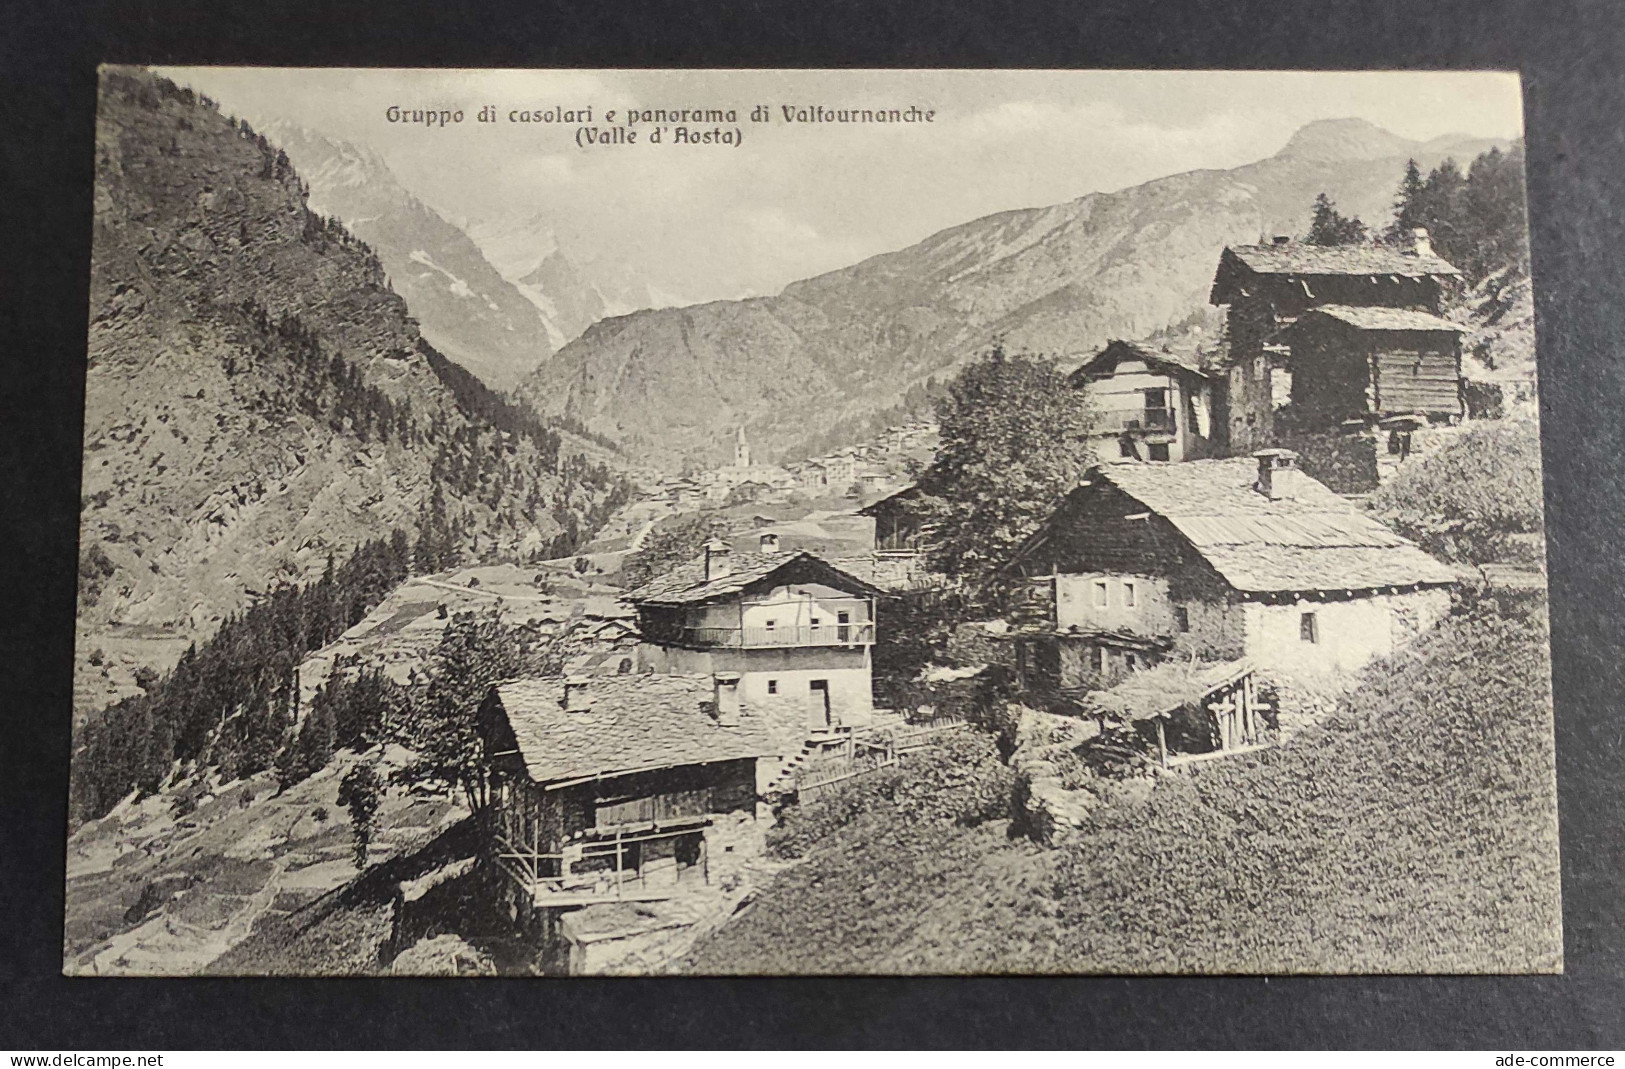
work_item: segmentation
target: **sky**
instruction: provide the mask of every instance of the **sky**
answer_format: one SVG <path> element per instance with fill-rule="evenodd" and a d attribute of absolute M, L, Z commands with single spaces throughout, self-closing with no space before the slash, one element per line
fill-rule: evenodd
<path fill-rule="evenodd" d="M 208 95 L 258 128 L 283 121 L 373 150 L 409 190 L 454 222 L 520 235 L 551 230 L 569 253 L 599 261 L 684 302 L 769 294 L 794 281 L 911 244 L 945 228 L 1005 210 L 1054 204 L 1192 169 L 1233 167 L 1275 154 L 1298 128 L 1317 119 L 1358 117 L 1417 141 L 1452 133 L 1510 139 L 1521 135 L 1521 101 L 1516 74 L 1482 72 L 722 71 L 165 68 L 161 72 Z M 510 111 L 590 108 L 594 127 L 625 126 L 627 109 L 735 108 L 741 144 L 648 144 L 652 123 L 637 123 L 638 144 L 577 145 L 578 122 L 514 123 Z M 778 109 L 786 105 L 838 108 L 917 108 L 936 112 L 931 123 L 858 125 L 784 123 Z M 407 109 L 462 109 L 464 120 L 445 127 L 388 121 L 391 105 Z M 750 122 L 756 104 L 769 105 L 774 122 Z M 484 104 L 495 105 L 498 122 L 474 121 Z"/>

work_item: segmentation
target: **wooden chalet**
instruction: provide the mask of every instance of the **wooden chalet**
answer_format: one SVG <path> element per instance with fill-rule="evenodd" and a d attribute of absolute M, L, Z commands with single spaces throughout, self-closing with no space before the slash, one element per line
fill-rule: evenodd
<path fill-rule="evenodd" d="M 1214 455 L 1213 381 L 1197 350 L 1156 349 L 1120 340 L 1113 340 L 1070 375 L 1069 384 L 1085 393 L 1096 415 L 1096 456 L 1102 462 L 1124 459 L 1179 462 Z"/>
<path fill-rule="evenodd" d="M 1008 569 L 1018 575 L 1017 662 L 1029 685 L 1076 691 L 1107 689 L 1138 670 L 1175 660 L 1215 664 L 1244 660 L 1272 678 L 1302 678 L 1352 670 L 1398 647 L 1447 613 L 1456 573 L 1300 471 L 1289 450 L 1263 450 L 1255 457 L 1196 461 L 1174 465 L 1115 463 L 1095 467 L 1018 551 Z"/>
<path fill-rule="evenodd" d="M 877 552 L 920 552 L 926 548 L 932 529 L 925 516 L 921 503 L 924 493 L 917 485 L 911 484 L 860 509 L 858 515 L 871 518 L 875 523 L 874 546 Z"/>
<path fill-rule="evenodd" d="M 1371 308 L 1408 309 L 1438 315 L 1460 272 L 1434 253 L 1425 230 L 1417 229 L 1405 247 L 1382 245 L 1316 246 L 1278 236 L 1269 244 L 1230 246 L 1222 252 L 1210 295 L 1211 304 L 1227 306 L 1225 404 L 1216 419 L 1223 454 L 1234 455 L 1269 445 L 1273 440 L 1273 372 L 1289 358 L 1278 333 L 1310 310 L 1324 305 Z"/>
<path fill-rule="evenodd" d="M 513 680 L 492 686 L 478 712 L 477 724 L 491 778 L 490 855 L 506 878 L 502 889 L 510 915 L 529 931 L 554 932 L 559 910 L 617 901 L 657 901 L 675 896 L 686 886 L 718 879 L 718 870 L 756 849 L 762 829 L 756 819 L 757 759 L 773 752 L 766 730 L 740 707 L 737 677 L 628 674 Z"/>

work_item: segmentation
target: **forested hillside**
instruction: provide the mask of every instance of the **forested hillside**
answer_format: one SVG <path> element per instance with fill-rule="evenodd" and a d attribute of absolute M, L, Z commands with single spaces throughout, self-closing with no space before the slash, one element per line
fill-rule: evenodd
<path fill-rule="evenodd" d="M 623 489 L 603 463 L 572 459 L 586 447 L 493 395 L 432 351 L 368 247 L 307 208 L 303 185 L 277 146 L 183 90 L 145 72 L 108 69 L 99 119 L 94 259 L 86 410 L 81 609 L 83 622 L 173 625 L 201 635 L 270 586 L 319 572 L 328 557 L 403 528 L 417 538 L 432 484 L 444 487 L 446 520 L 459 550 L 548 555 L 566 553 L 616 504 Z"/>
<path fill-rule="evenodd" d="M 106 678 L 103 648 L 137 631 L 195 645 L 172 680 L 163 678 L 174 659 L 138 658 L 133 678 L 145 693 L 108 714 L 82 705 L 79 752 L 107 759 L 93 791 L 77 782 L 77 795 L 92 810 L 109 805 L 108 793 L 150 780 L 172 755 L 199 753 L 204 727 L 267 715 L 292 663 L 350 625 L 409 571 L 435 571 L 469 559 L 535 559 L 572 553 L 631 493 L 604 448 L 501 398 L 426 342 L 371 250 L 341 226 L 309 210 L 304 185 L 279 148 L 207 101 L 143 70 L 107 68 L 99 111 L 80 559 L 80 675 Z M 165 714 L 184 693 L 185 715 Z"/>

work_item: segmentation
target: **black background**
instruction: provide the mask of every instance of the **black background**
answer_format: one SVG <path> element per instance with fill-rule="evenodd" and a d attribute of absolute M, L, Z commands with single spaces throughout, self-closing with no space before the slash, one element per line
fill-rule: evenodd
<path fill-rule="evenodd" d="M 1606 2 L 1225 2 L 995 3 L 715 3 L 386 0 L 375 4 L 38 2 L 0 8 L 0 355 L 0 712 L 0 1049 L 669 1046 L 1467 1047 L 1504 1049 L 1625 1047 L 1625 713 L 1620 708 L 1625 450 L 1625 261 L 1620 257 L 1625 155 L 1625 7 Z M 1524 81 L 1550 547 L 1567 973 L 1560 977 L 578 980 L 70 980 L 59 976 L 78 499 L 90 233 L 95 65 L 100 62 L 343 66 L 714 66 L 1414 68 L 1521 69 Z"/>

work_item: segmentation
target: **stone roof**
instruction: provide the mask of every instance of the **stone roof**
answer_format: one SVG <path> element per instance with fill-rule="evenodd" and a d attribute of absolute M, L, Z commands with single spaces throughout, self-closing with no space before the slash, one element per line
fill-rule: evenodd
<path fill-rule="evenodd" d="M 1381 307 L 1328 304 L 1315 307 L 1304 313 L 1299 321 L 1314 315 L 1323 315 L 1363 330 L 1449 332 L 1463 335 L 1467 329 L 1456 323 L 1428 313 L 1409 309 Z"/>
<path fill-rule="evenodd" d="M 916 483 L 911 482 L 904 486 L 858 510 L 856 515 L 865 516 L 873 516 L 888 506 L 897 506 L 906 501 L 911 501 L 923 496 L 923 492 Z"/>
<path fill-rule="evenodd" d="M 492 687 L 532 781 L 542 784 L 590 776 L 621 774 L 631 771 L 761 757 L 776 752 L 765 730 L 746 713 L 740 727 L 721 727 L 708 709 L 713 698 L 712 677 L 695 675 L 638 674 L 588 677 L 585 684 L 590 703 L 586 709 L 567 711 L 563 706 L 563 677 L 506 681 Z"/>
<path fill-rule="evenodd" d="M 1110 359 L 1114 366 L 1123 359 L 1138 359 L 1151 366 L 1160 365 L 1177 372 L 1206 376 L 1209 372 L 1203 365 L 1199 348 L 1194 345 L 1168 345 L 1154 348 L 1144 344 L 1114 339 L 1088 359 L 1068 376 L 1072 385 L 1079 386 L 1090 380 L 1098 368 Z"/>
<path fill-rule="evenodd" d="M 1128 462 L 1105 464 L 1093 471 L 1170 522 L 1186 540 L 1234 589 L 1248 594 L 1373 589 L 1384 587 L 1455 583 L 1456 573 L 1301 471 L 1292 499 L 1272 500 L 1255 490 L 1258 463 L 1250 457 L 1167 464 Z"/>
<path fill-rule="evenodd" d="M 659 576 L 624 596 L 631 602 L 674 605 L 698 603 L 731 596 L 793 564 L 809 565 L 815 570 L 823 572 L 830 585 L 847 585 L 856 593 L 877 597 L 882 591 L 812 554 L 805 552 L 769 554 L 732 552 L 728 556 L 730 573 L 710 582 L 705 581 L 705 559 L 702 555 Z"/>
<path fill-rule="evenodd" d="M 1437 255 L 1419 256 L 1391 246 L 1374 245 L 1323 246 L 1297 242 L 1281 244 L 1241 245 L 1229 247 L 1225 250 L 1256 274 L 1321 275 L 1394 275 L 1413 278 L 1460 275 L 1458 269 Z"/>

